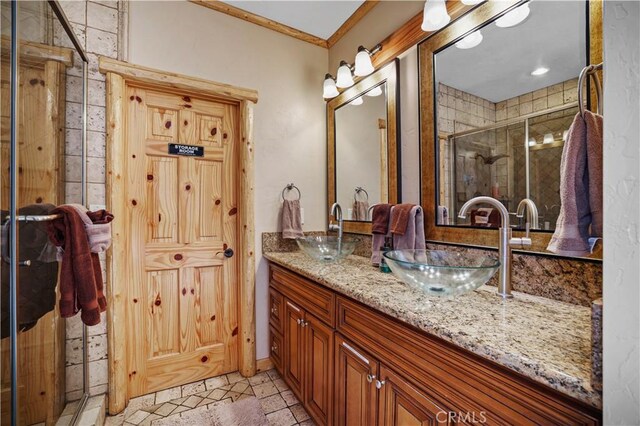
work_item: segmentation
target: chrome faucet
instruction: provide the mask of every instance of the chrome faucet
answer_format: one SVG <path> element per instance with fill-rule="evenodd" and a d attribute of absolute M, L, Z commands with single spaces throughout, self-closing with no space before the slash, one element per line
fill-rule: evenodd
<path fill-rule="evenodd" d="M 538 229 L 539 225 L 538 220 L 539 215 L 538 210 L 535 204 L 531 199 L 525 198 L 518 204 L 516 216 L 521 219 L 524 215 L 525 208 L 527 212 L 527 217 L 525 227 L 526 233 L 525 238 L 522 239 L 525 245 L 531 246 L 530 231 L 532 229 Z"/>
<path fill-rule="evenodd" d="M 338 237 L 341 241 L 343 234 L 343 221 L 342 208 L 337 202 L 332 205 L 330 212 L 330 215 L 335 217 L 336 221 L 338 221 L 338 225 L 333 224 L 329 223 L 329 230 L 334 231 L 338 230 Z"/>
<path fill-rule="evenodd" d="M 511 293 L 512 287 L 511 271 L 512 257 L 512 245 L 522 245 L 522 239 L 513 239 L 509 221 L 509 212 L 501 202 L 494 198 L 486 196 L 479 196 L 467 201 L 461 208 L 457 217 L 464 219 L 470 207 L 475 204 L 482 203 L 488 204 L 499 210 L 501 217 L 501 226 L 499 229 L 499 254 L 500 266 L 499 273 L 498 294 L 504 298 L 509 298 L 513 297 Z"/>

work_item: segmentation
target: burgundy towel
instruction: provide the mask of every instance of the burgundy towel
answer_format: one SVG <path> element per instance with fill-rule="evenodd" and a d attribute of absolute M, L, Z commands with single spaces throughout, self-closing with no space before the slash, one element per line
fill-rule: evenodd
<path fill-rule="evenodd" d="M 392 234 L 404 235 L 406 231 L 410 217 L 411 210 L 416 205 L 412 204 L 399 204 L 394 207 L 394 215 L 392 215 L 390 222 L 390 229 Z"/>
<path fill-rule="evenodd" d="M 380 234 L 385 235 L 388 233 L 389 225 L 389 221 L 391 208 L 391 204 L 378 204 L 373 207 L 372 218 L 372 234 Z"/>
<path fill-rule="evenodd" d="M 602 237 L 602 117 L 589 111 L 584 111 L 584 118 L 578 113 L 575 117 L 567 136 L 562 155 L 560 188 L 561 206 L 554 233 L 547 249 L 558 254 L 574 256 L 582 256 L 590 253 L 589 236 Z"/>
<path fill-rule="evenodd" d="M 68 205 L 63 205 L 53 210 L 50 214 L 61 214 L 61 218 L 51 221 L 48 230 L 51 241 L 63 250 L 60 275 L 60 312 L 63 317 L 71 317 L 81 311 L 81 320 L 88 325 L 96 325 L 100 323 L 100 313 L 106 309 L 106 301 L 103 291 L 102 276 L 99 259 L 97 253 L 91 253 L 84 222 L 75 207 Z"/>

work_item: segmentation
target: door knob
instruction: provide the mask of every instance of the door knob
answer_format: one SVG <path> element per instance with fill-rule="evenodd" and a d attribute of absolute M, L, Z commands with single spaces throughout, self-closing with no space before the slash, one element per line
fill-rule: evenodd
<path fill-rule="evenodd" d="M 231 258 L 234 254 L 234 253 L 233 249 L 229 248 L 228 247 L 225 251 L 224 249 L 224 256 L 227 258 Z"/>

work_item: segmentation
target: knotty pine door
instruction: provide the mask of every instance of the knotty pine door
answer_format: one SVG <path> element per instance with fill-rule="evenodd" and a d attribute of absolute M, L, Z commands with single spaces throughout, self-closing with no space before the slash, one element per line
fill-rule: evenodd
<path fill-rule="evenodd" d="M 126 181 L 128 217 L 115 219 L 127 221 L 131 262 L 129 267 L 127 356 L 129 384 L 128 393 L 132 397 L 237 370 L 237 354 L 238 314 L 237 263 L 233 253 L 237 240 L 237 140 L 239 132 L 239 114 L 237 106 L 129 86 L 125 100 L 128 104 L 126 131 Z M 169 143 L 204 147 L 203 157 L 169 154 Z"/>

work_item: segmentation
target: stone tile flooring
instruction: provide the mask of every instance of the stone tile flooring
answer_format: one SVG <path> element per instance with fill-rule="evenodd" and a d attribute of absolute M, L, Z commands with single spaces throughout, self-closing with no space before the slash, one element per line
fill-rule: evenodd
<path fill-rule="evenodd" d="M 188 413 L 197 410 L 205 410 L 213 406 L 230 403 L 253 396 L 259 399 L 270 425 L 277 426 L 310 426 L 315 425 L 303 407 L 284 382 L 276 370 L 268 370 L 246 379 L 236 372 L 134 398 L 123 412 L 115 416 L 108 416 L 105 421 L 105 425 L 130 425 L 153 426 L 154 420 L 174 418 L 178 421 L 183 413 Z"/>

